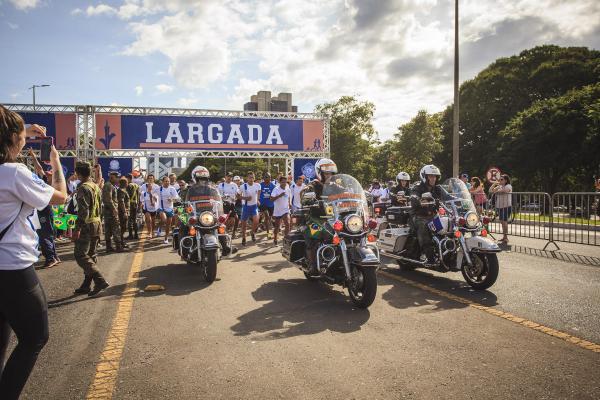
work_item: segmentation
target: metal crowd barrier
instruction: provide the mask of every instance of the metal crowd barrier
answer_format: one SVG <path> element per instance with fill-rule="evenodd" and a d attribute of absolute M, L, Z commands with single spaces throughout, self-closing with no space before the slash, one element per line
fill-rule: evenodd
<path fill-rule="evenodd" d="M 600 193 L 557 193 L 551 196 L 547 193 L 539 192 L 513 192 L 510 196 L 511 212 L 508 218 L 508 235 L 545 240 L 547 241 L 544 251 L 551 243 L 559 250 L 558 242 L 563 242 L 597 246 L 600 246 Z M 487 196 L 487 202 L 477 205 L 477 196 L 472 196 L 479 212 L 490 219 L 488 230 L 493 234 L 502 234 L 502 230 L 499 205 L 506 204 L 506 198 L 502 199 L 503 194 L 494 194 Z"/>

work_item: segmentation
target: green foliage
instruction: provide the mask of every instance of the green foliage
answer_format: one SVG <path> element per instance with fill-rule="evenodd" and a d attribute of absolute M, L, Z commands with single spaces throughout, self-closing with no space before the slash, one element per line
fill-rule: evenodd
<path fill-rule="evenodd" d="M 360 101 L 351 96 L 343 96 L 337 101 L 316 106 L 315 111 L 330 115 L 331 158 L 336 162 L 339 171 L 353 176 L 362 182 L 366 182 L 375 177 L 376 170 L 373 158 L 377 141 L 377 135 L 372 123 L 375 107 L 373 103 L 366 101 Z"/>
<path fill-rule="evenodd" d="M 395 140 L 392 143 L 392 153 L 393 167 L 396 174 L 401 171 L 407 171 L 412 177 L 416 175 L 423 165 L 432 163 L 433 157 L 442 150 L 441 137 L 440 114 L 431 115 L 424 110 L 420 110 L 414 118 L 409 122 L 401 126 L 395 136 Z"/>
<path fill-rule="evenodd" d="M 477 77 L 462 84 L 460 90 L 460 159 L 461 171 L 467 171 L 472 175 L 483 175 L 489 166 L 495 165 L 510 173 L 515 170 L 516 165 L 504 163 L 508 160 L 498 150 L 502 145 L 503 138 L 498 135 L 516 114 L 530 107 L 534 102 L 560 96 L 570 90 L 597 82 L 600 75 L 600 52 L 581 47 L 561 47 L 548 45 L 533 48 L 511 57 L 501 58 L 479 73 Z M 445 170 L 450 170 L 451 166 L 453 106 L 449 106 L 444 112 L 441 119 L 443 151 L 438 154 L 433 161 Z"/>
<path fill-rule="evenodd" d="M 216 181 L 223 177 L 227 172 L 231 172 L 235 175 L 245 177 L 248 171 L 254 172 L 256 176 L 260 178 L 264 172 L 268 171 L 275 176 L 278 171 L 285 173 L 285 159 L 271 159 L 270 168 L 267 159 L 258 158 L 238 159 L 204 158 L 198 157 L 191 161 L 184 172 L 177 179 L 183 179 L 187 181 L 191 181 L 191 172 L 195 166 L 202 165 L 209 169 L 212 181 Z"/>
<path fill-rule="evenodd" d="M 507 165 L 511 165 L 513 171 L 527 187 L 541 187 L 545 192 L 553 193 L 561 188 L 565 189 L 571 176 L 583 174 L 588 182 L 592 182 L 592 176 L 600 165 L 600 120 L 597 112 L 600 106 L 600 82 L 573 90 L 561 96 L 538 101 L 514 117 L 500 134 L 502 139 L 501 152 Z M 579 190 L 585 190 L 584 186 Z"/>

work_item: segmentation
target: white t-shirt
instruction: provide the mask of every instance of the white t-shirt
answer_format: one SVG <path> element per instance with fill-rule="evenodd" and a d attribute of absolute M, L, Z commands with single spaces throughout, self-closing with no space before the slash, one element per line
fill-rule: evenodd
<path fill-rule="evenodd" d="M 161 186 L 158 190 L 159 200 L 159 208 L 165 211 L 173 211 L 173 205 L 174 201 L 176 201 L 180 199 L 179 195 L 176 189 L 172 186 L 166 187 Z"/>
<path fill-rule="evenodd" d="M 71 193 L 75 193 L 76 190 L 80 183 L 80 180 L 73 180 L 75 181 L 69 180 L 68 182 L 68 186 L 69 190 Z"/>
<path fill-rule="evenodd" d="M 229 196 L 233 198 L 234 201 L 236 197 L 236 196 L 239 192 L 239 188 L 236 184 L 232 182 L 231 183 L 221 182 L 223 183 L 219 183 L 218 187 L 219 193 L 223 196 Z"/>
<path fill-rule="evenodd" d="M 148 189 L 146 183 L 140 187 L 140 200 L 145 211 L 152 212 L 156 211 L 159 207 L 159 198 L 158 193 L 159 188 L 157 184 L 153 184 L 150 191 Z M 154 204 L 152 204 L 152 200 L 154 200 Z"/>
<path fill-rule="evenodd" d="M 249 206 L 258 204 L 258 198 L 261 192 L 261 185 L 255 182 L 253 185 L 247 183 L 243 183 L 240 188 L 242 197 L 246 197 L 251 196 L 251 200 L 244 201 L 244 204 Z"/>
<path fill-rule="evenodd" d="M 284 190 L 278 184 L 271 193 L 272 198 L 277 196 L 282 193 L 286 194 L 274 201 L 274 208 L 273 217 L 279 217 L 286 214 L 289 214 L 290 210 L 289 206 L 291 197 L 292 197 L 290 188 L 286 186 Z"/>
<path fill-rule="evenodd" d="M 137 185 L 141 187 L 141 186 L 145 184 L 145 182 L 143 178 L 142 177 L 138 177 L 136 178 L 132 178 L 132 182 L 137 184 Z"/>
<path fill-rule="evenodd" d="M 292 183 L 291 186 L 292 199 L 291 203 L 293 208 L 296 209 L 301 208 L 301 200 L 300 195 L 301 191 L 307 186 L 303 183 L 302 185 L 298 186 L 296 183 Z"/>
<path fill-rule="evenodd" d="M 36 210 L 45 208 L 49 203 L 54 193 L 54 188 L 46 184 L 35 174 L 27 169 L 22 163 L 5 163 L 0 166 L 0 231 L 4 230 L 8 225 L 15 221 L 8 230 L 0 243 L 0 270 L 14 270 L 25 269 L 37 261 L 39 256 L 38 245 L 38 239 L 33 220 L 37 220 Z"/>
<path fill-rule="evenodd" d="M 510 207 L 512 206 L 512 187 L 509 183 L 505 185 L 499 186 L 499 191 L 494 194 L 496 200 L 495 207 L 498 209 Z"/>

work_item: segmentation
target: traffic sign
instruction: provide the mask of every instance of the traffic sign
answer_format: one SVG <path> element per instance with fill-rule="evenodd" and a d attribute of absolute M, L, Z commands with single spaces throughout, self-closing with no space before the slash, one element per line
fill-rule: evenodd
<path fill-rule="evenodd" d="M 486 174 L 486 178 L 488 182 L 490 182 L 494 183 L 498 182 L 502 174 L 501 170 L 499 168 L 495 167 L 491 167 L 487 170 Z"/>

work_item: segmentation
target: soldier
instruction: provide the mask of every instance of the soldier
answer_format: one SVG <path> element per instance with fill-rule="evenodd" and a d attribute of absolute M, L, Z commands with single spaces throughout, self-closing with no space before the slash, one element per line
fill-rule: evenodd
<path fill-rule="evenodd" d="M 97 246 L 100 240 L 100 234 L 101 222 L 100 218 L 101 202 L 101 195 L 99 187 L 90 179 L 91 171 L 91 167 L 89 163 L 85 162 L 77 162 L 75 170 L 81 182 L 77 188 L 76 195 L 78 207 L 77 217 L 75 228 L 72 233 L 72 239 L 75 243 L 74 254 L 77 264 L 84 270 L 84 278 L 83 282 L 79 288 L 75 290 L 75 294 L 88 294 L 88 296 L 93 296 L 109 286 L 106 281 L 95 266 L 97 262 Z M 92 280 L 94 281 L 94 290 L 90 289 Z"/>
<path fill-rule="evenodd" d="M 118 210 L 117 190 L 115 186 L 118 181 L 118 173 L 112 171 L 109 175 L 109 181 L 105 183 L 102 192 L 102 199 L 104 206 L 104 217 L 105 229 L 106 251 L 109 252 L 115 251 L 119 252 L 123 252 L 127 247 L 121 239 L 120 232 L 120 228 Z M 116 249 L 112 247 L 111 241 L 111 237 L 114 237 Z"/>
<path fill-rule="evenodd" d="M 127 192 L 129 196 L 130 202 L 129 210 L 128 229 L 129 236 L 127 238 L 128 240 L 135 239 L 139 239 L 138 231 L 137 216 L 138 211 L 140 202 L 140 189 L 139 185 L 133 182 L 133 174 L 128 174 L 126 175 L 128 183 L 127 188 Z"/>
<path fill-rule="evenodd" d="M 124 243 L 123 235 L 127 228 L 129 218 L 130 200 L 127 190 L 128 182 L 124 176 L 119 179 L 119 188 L 117 191 L 118 209 L 119 213 L 120 231 L 120 240 Z"/>

